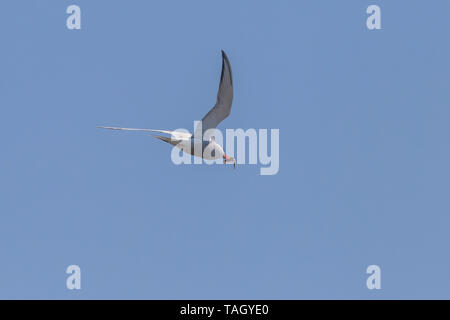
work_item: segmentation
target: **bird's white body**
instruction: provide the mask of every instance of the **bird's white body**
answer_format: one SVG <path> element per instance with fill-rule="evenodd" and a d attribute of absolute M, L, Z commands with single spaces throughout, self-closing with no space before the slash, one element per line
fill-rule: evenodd
<path fill-rule="evenodd" d="M 213 140 L 207 141 L 203 141 L 199 139 L 192 138 L 188 140 L 183 140 L 174 146 L 180 149 L 189 154 L 206 159 L 210 160 L 223 159 L 225 155 L 223 148 L 217 143 Z"/>

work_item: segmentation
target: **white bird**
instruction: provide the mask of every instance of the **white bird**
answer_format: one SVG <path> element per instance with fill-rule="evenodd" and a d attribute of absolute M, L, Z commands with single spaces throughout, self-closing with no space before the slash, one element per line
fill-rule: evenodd
<path fill-rule="evenodd" d="M 219 144 L 215 142 L 214 137 L 212 137 L 207 141 L 203 140 L 204 135 L 207 130 L 216 128 L 218 124 L 230 115 L 233 97 L 233 84 L 231 66 L 228 57 L 222 49 L 222 69 L 216 104 L 203 118 L 195 130 L 194 135 L 190 133 L 177 131 L 149 129 L 129 128 L 102 126 L 97 126 L 100 128 L 115 130 L 157 132 L 170 135 L 171 138 L 157 135 L 151 135 L 176 147 L 189 154 L 210 160 L 223 159 L 225 163 L 233 163 L 234 168 L 236 164 L 235 159 L 227 155 Z M 204 152 L 208 148 L 209 152 Z"/>

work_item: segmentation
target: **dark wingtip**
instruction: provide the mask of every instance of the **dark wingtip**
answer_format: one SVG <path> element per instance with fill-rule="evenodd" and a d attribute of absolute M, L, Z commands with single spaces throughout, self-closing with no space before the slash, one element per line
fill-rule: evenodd
<path fill-rule="evenodd" d="M 221 50 L 222 56 L 222 66 L 221 81 L 222 81 L 224 74 L 225 65 L 228 65 L 228 67 L 230 74 L 230 79 L 232 87 L 233 85 L 233 81 L 231 72 L 231 68 L 229 60 L 224 50 Z"/>

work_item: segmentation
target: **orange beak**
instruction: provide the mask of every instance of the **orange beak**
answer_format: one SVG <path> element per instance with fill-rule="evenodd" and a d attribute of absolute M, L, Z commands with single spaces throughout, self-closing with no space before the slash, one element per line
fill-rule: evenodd
<path fill-rule="evenodd" d="M 227 155 L 224 155 L 224 164 L 225 164 L 232 162 L 233 164 L 234 169 L 236 166 L 236 162 L 234 158 Z"/>

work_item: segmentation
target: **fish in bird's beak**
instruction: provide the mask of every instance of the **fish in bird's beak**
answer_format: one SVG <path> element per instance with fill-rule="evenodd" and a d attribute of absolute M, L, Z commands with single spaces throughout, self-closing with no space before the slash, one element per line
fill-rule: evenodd
<path fill-rule="evenodd" d="M 231 162 L 233 163 L 234 170 L 236 166 L 236 162 L 234 158 L 229 156 L 225 154 L 223 158 L 224 160 L 224 164 L 227 164 Z"/>

